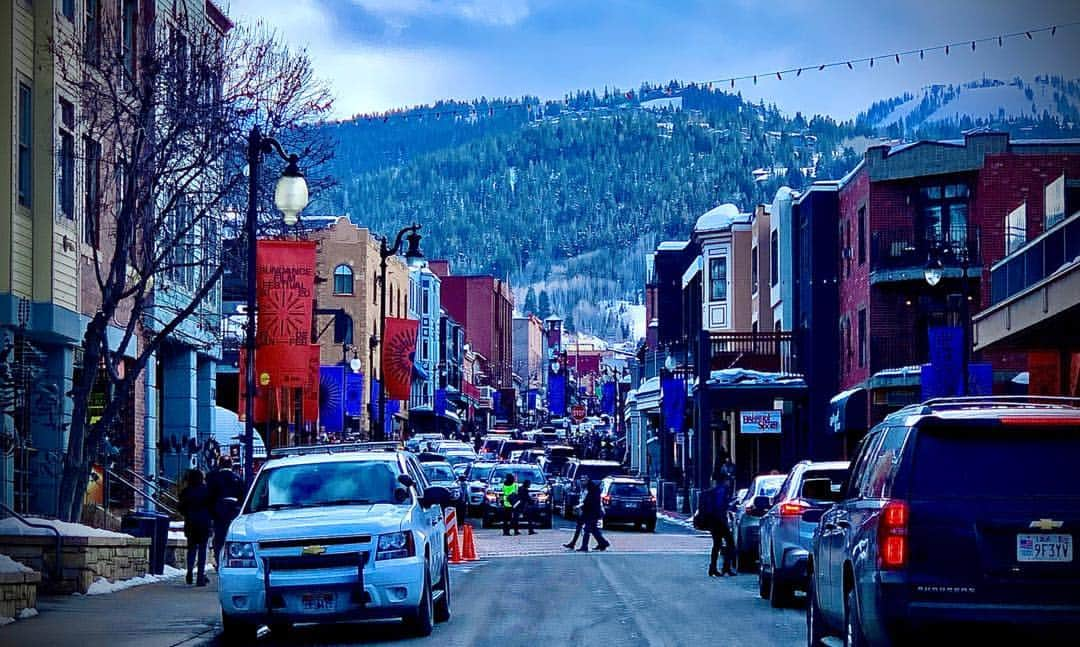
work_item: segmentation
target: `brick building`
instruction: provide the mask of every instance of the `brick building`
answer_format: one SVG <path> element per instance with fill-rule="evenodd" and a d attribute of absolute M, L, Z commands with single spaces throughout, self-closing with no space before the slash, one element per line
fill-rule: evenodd
<path fill-rule="evenodd" d="M 955 141 L 926 141 L 896 146 L 871 146 L 861 163 L 842 181 L 839 196 L 839 388 L 850 396 L 864 390 L 868 404 L 864 424 L 858 412 L 849 417 L 852 430 L 864 428 L 888 412 L 923 396 L 919 367 L 935 353 L 928 330 L 935 327 L 966 329 L 964 312 L 974 312 L 989 304 L 990 288 L 988 278 L 991 265 L 1005 256 L 1006 242 L 1030 239 L 1044 229 L 1043 196 L 1047 185 L 1063 175 L 1076 178 L 1080 170 L 1080 140 L 1010 140 L 1006 133 L 979 131 Z M 1027 365 L 1024 354 L 1013 352 L 996 352 L 970 357 L 993 364 L 995 389 L 999 389 Z M 929 266 L 940 268 L 941 282 L 931 286 L 924 277 Z M 1026 213 L 1016 210 L 1026 204 Z"/>
<path fill-rule="evenodd" d="M 512 344 L 513 316 L 513 296 L 508 282 L 489 275 L 452 275 L 449 262 L 445 260 L 434 260 L 429 263 L 429 269 L 442 279 L 442 305 L 449 315 L 462 324 L 465 331 L 465 339 L 473 351 L 484 357 L 483 371 L 488 377 L 488 386 L 498 388 L 513 388 L 513 348 Z"/>

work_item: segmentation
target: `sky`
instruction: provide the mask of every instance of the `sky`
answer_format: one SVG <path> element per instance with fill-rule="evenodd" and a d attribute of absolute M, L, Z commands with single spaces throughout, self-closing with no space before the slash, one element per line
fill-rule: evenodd
<path fill-rule="evenodd" d="M 262 21 L 279 32 L 291 46 L 308 49 L 317 75 L 328 82 L 335 96 L 335 115 L 339 118 L 450 99 L 534 96 L 554 100 L 579 89 L 636 88 L 641 82 L 706 81 L 760 73 L 759 83 L 737 82 L 736 89 L 749 99 L 774 103 L 786 112 L 821 113 L 844 119 L 864 110 L 871 102 L 935 83 L 956 83 L 988 77 L 1006 79 L 1047 73 L 1080 79 L 1080 24 L 1005 43 L 952 48 L 948 57 L 941 52 L 895 60 L 817 71 L 815 65 L 998 35 L 1080 20 L 1080 0 L 910 0 L 903 2 L 832 0 L 828 2 L 752 0 L 218 0 L 235 21 Z M 773 71 L 805 66 L 815 69 L 777 81 Z"/>

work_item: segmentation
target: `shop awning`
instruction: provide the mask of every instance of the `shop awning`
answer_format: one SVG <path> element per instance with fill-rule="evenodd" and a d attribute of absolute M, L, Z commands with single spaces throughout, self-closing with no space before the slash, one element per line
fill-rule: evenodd
<path fill-rule="evenodd" d="M 862 386 L 841 392 L 830 399 L 830 414 L 829 423 L 833 433 L 846 433 L 852 431 L 865 432 L 867 428 L 867 392 Z"/>

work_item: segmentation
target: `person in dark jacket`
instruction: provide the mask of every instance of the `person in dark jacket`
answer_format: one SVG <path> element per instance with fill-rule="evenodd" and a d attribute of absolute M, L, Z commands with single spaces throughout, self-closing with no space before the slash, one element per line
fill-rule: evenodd
<path fill-rule="evenodd" d="M 573 536 L 569 543 L 562 545 L 566 548 L 573 550 L 579 537 L 583 531 L 584 525 L 581 509 L 584 499 L 584 487 L 582 487 L 579 495 L 577 504 L 574 506 L 576 521 L 575 531 Z M 588 535 L 586 535 L 583 547 L 587 547 L 588 543 Z"/>
<path fill-rule="evenodd" d="M 244 495 L 244 486 L 243 481 L 232 469 L 231 459 L 227 456 L 219 459 L 217 469 L 210 473 L 206 480 L 207 487 L 210 493 L 211 509 L 213 520 L 213 536 L 212 545 L 215 563 L 219 569 L 222 561 L 220 556 L 230 523 L 239 515 L 240 503 Z"/>
<path fill-rule="evenodd" d="M 712 537 L 712 545 L 710 562 L 708 576 L 736 575 L 734 568 L 734 542 L 727 518 L 727 511 L 731 496 L 731 481 L 727 476 L 722 476 L 715 481 L 714 486 L 701 493 L 698 514 L 705 529 L 709 531 Z M 722 551 L 724 560 L 722 570 L 717 570 L 717 560 Z"/>
<path fill-rule="evenodd" d="M 204 586 L 208 583 L 205 574 L 205 566 L 208 541 L 212 525 L 211 498 L 209 490 L 205 483 L 203 474 L 200 470 L 194 469 L 187 472 L 186 485 L 179 498 L 179 510 L 184 518 L 184 531 L 187 541 L 187 566 L 186 583 L 192 584 L 193 568 L 197 558 L 198 566 L 196 586 Z"/>
<path fill-rule="evenodd" d="M 531 481 L 528 479 L 524 479 L 516 492 L 513 513 L 515 517 L 514 528 L 515 526 L 515 534 L 519 534 L 518 529 L 518 520 L 523 518 L 527 526 L 529 535 L 535 535 L 536 533 L 533 527 L 531 509 L 532 503 L 530 493 Z"/>
<path fill-rule="evenodd" d="M 586 482 L 584 498 L 581 511 L 584 528 L 583 546 L 577 550 L 581 552 L 588 552 L 588 540 L 591 535 L 598 544 L 596 550 L 604 551 L 611 545 L 603 536 L 599 529 L 598 524 L 603 515 L 601 502 L 600 485 L 590 478 Z"/>

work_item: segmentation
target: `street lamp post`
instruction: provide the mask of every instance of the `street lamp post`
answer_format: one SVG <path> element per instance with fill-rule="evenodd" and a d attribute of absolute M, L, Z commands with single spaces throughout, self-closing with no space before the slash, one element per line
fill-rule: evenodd
<path fill-rule="evenodd" d="M 959 313 L 961 321 L 961 396 L 967 396 L 969 391 L 970 335 L 969 279 L 968 274 L 970 263 L 968 251 L 966 247 L 960 254 L 960 262 L 962 274 L 961 283 L 961 300 Z M 938 286 L 944 277 L 944 265 L 941 259 L 942 250 L 938 249 L 931 252 L 931 256 L 924 270 L 924 279 L 931 288 Z M 946 298 L 946 312 L 948 312 L 948 298 Z"/>
<path fill-rule="evenodd" d="M 400 250 L 403 240 L 408 240 L 408 248 L 405 254 L 406 261 L 410 267 L 419 267 L 423 262 L 424 258 L 419 246 L 421 238 L 419 231 L 422 227 L 415 223 L 413 225 L 403 228 L 396 235 L 393 246 L 389 246 L 386 238 L 380 237 L 380 308 L 381 312 L 379 337 L 380 351 L 380 361 L 383 355 L 381 345 L 385 340 L 385 331 L 387 312 L 387 274 L 389 258 L 397 254 Z M 380 368 L 380 376 L 383 381 L 380 385 L 379 395 L 378 426 L 373 435 L 373 440 L 379 441 L 384 440 L 385 431 L 386 397 L 385 376 Z"/>
<path fill-rule="evenodd" d="M 253 457 L 255 426 L 254 427 L 256 329 L 256 310 L 257 290 L 256 279 L 258 220 L 257 209 L 260 168 L 264 154 L 276 153 L 287 165 L 277 183 L 274 195 L 275 206 L 282 212 L 284 225 L 291 227 L 298 222 L 299 212 L 308 205 L 308 186 L 298 166 L 299 157 L 294 154 L 287 154 L 276 139 L 262 135 L 256 124 L 249 133 L 247 150 L 248 176 L 249 182 L 245 234 L 247 245 L 247 301 L 245 383 L 244 479 L 249 486 L 254 477 L 254 464 Z"/>

